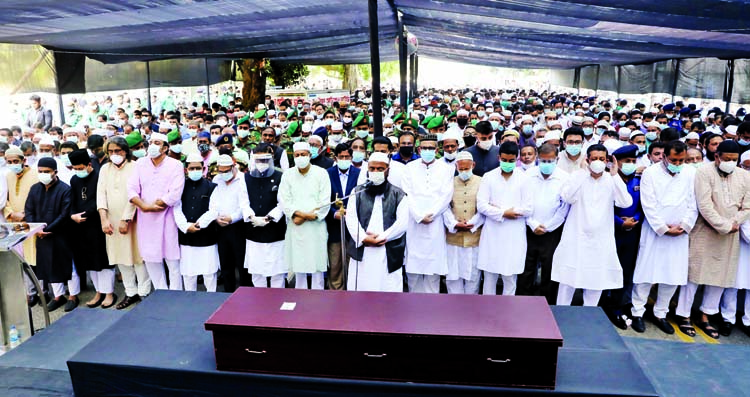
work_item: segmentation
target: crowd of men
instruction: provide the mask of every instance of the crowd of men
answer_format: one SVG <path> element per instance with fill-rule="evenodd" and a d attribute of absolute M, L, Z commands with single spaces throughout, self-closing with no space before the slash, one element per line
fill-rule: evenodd
<path fill-rule="evenodd" d="M 656 295 L 648 317 L 664 333 L 676 332 L 666 317 L 676 297 L 675 321 L 681 333 L 695 336 L 693 324 L 714 338 L 730 334 L 737 317 L 738 291 L 750 288 L 750 137 L 750 124 L 742 108 L 733 115 L 679 102 L 653 105 L 547 92 L 469 89 L 456 91 L 425 90 L 405 109 L 398 105 L 396 92 L 387 92 L 380 101 L 360 96 L 328 106 L 304 100 L 271 101 L 250 106 L 234 101 L 153 114 L 144 108 L 134 110 L 134 124 L 123 108 L 99 117 L 99 125 L 52 126 L 38 97 L 32 97 L 26 126 L 0 130 L 0 152 L 5 178 L 0 179 L 6 221 L 48 224 L 43 231 L 23 244 L 22 253 L 52 295 L 48 308 L 74 310 L 87 274 L 97 292 L 86 306 L 125 309 L 157 289 L 196 290 L 200 278 L 208 291 L 233 291 L 239 286 L 284 288 L 288 281 L 298 288 L 430 293 L 440 293 L 443 283 L 448 294 L 497 294 L 541 295 L 551 304 L 570 305 L 579 289 L 585 306 L 602 305 L 616 327 L 644 332 L 649 296 Z M 373 105 L 384 113 L 383 132 L 375 134 L 372 121 Z M 741 329 L 750 333 L 750 294 L 744 294 L 744 312 Z M 119 301 L 113 293 L 117 267 L 127 294 Z M 702 302 L 696 316 L 691 312 L 698 287 L 702 286 Z M 27 285 L 31 305 L 37 300 L 33 286 Z"/>

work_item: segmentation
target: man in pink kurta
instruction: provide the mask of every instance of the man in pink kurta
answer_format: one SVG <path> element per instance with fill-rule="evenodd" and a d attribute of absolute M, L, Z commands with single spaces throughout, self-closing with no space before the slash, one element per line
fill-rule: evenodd
<path fill-rule="evenodd" d="M 182 280 L 179 267 L 180 253 L 178 241 L 178 229 L 174 220 L 173 207 L 180 200 L 185 181 L 183 167 L 180 161 L 167 157 L 168 147 L 166 135 L 159 133 L 153 133 L 149 141 L 148 156 L 137 161 L 133 173 L 128 182 L 128 198 L 137 208 L 137 232 L 139 249 L 155 289 L 167 289 L 167 282 L 163 264 L 165 260 L 169 273 L 169 289 L 182 290 Z"/>

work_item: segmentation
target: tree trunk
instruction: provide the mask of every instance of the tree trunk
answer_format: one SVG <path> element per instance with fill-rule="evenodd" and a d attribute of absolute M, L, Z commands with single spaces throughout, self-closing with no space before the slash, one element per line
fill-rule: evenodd
<path fill-rule="evenodd" d="M 238 62 L 242 75 L 244 85 L 242 91 L 242 107 L 247 111 L 254 111 L 256 105 L 264 103 L 266 84 L 266 76 L 264 72 L 265 63 L 265 59 L 244 59 Z"/>
<path fill-rule="evenodd" d="M 342 66 L 344 66 L 344 70 L 342 78 L 342 89 L 347 90 L 351 92 L 355 91 L 358 87 L 358 70 L 357 65 L 347 64 Z"/>

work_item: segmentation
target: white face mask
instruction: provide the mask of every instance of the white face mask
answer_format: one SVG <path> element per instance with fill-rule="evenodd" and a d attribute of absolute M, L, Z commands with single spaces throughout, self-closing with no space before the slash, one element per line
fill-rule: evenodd
<path fill-rule="evenodd" d="M 385 172 L 368 172 L 368 179 L 373 182 L 374 185 L 380 185 L 384 183 L 385 181 Z"/>
<path fill-rule="evenodd" d="M 489 150 L 492 146 L 492 140 L 490 139 L 491 140 L 481 141 L 477 141 L 477 145 L 482 149 L 485 150 Z"/>
<path fill-rule="evenodd" d="M 596 161 L 591 162 L 589 166 L 590 170 L 595 174 L 599 174 L 604 172 L 606 165 L 603 161 L 598 160 L 594 160 Z"/>
<path fill-rule="evenodd" d="M 109 157 L 111 162 L 115 164 L 115 165 L 119 165 L 124 161 L 124 157 L 120 155 L 115 155 L 117 154 L 113 155 L 112 155 Z"/>
<path fill-rule="evenodd" d="M 730 174 L 734 171 L 736 167 L 736 163 L 732 161 L 721 161 L 718 167 L 719 169 L 725 173 Z"/>
<path fill-rule="evenodd" d="M 262 162 L 260 163 L 256 163 L 256 169 L 259 173 L 263 174 L 264 173 L 270 168 L 270 164 L 266 162 Z"/>
<path fill-rule="evenodd" d="M 310 156 L 299 156 L 301 157 L 296 157 L 294 158 L 295 166 L 299 169 L 304 169 L 308 167 L 310 163 Z"/>
<path fill-rule="evenodd" d="M 152 158 L 156 158 L 160 156 L 161 152 L 161 147 L 155 144 L 150 144 L 147 150 L 147 152 L 148 156 Z"/>
<path fill-rule="evenodd" d="M 223 119 L 219 119 L 216 123 L 220 126 L 223 127 L 227 125 L 227 120 Z"/>
<path fill-rule="evenodd" d="M 448 160 L 452 161 L 456 159 L 457 155 L 457 153 L 455 152 L 453 153 L 444 153 L 444 157 Z"/>
<path fill-rule="evenodd" d="M 38 180 L 44 185 L 48 185 L 52 180 L 52 174 L 44 173 L 39 173 L 38 176 Z"/>
<path fill-rule="evenodd" d="M 38 157 L 41 158 L 52 158 L 53 156 L 54 155 L 50 152 L 40 152 Z"/>

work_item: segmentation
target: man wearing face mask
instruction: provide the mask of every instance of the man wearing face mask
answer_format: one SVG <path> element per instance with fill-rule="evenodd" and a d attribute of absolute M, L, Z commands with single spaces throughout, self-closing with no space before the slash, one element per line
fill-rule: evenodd
<path fill-rule="evenodd" d="M 738 232 L 741 224 L 750 218 L 750 178 L 745 170 L 735 168 L 739 157 L 739 146 L 735 141 L 727 140 L 720 143 L 716 151 L 714 164 L 707 164 L 697 169 L 695 176 L 695 192 L 699 213 L 695 226 L 690 233 L 688 283 L 681 289 L 676 313 L 680 318 L 678 325 L 681 331 L 692 337 L 695 331 L 691 332 L 690 319 L 695 293 L 699 285 L 704 285 L 703 301 L 700 307 L 701 316 L 694 319 L 696 325 L 712 338 L 719 339 L 719 332 L 709 323 L 708 316 L 719 314 L 719 304 L 724 288 L 734 288 L 737 271 L 740 242 Z M 732 329 L 724 324 L 721 331 L 727 336 Z"/>
<path fill-rule="evenodd" d="M 455 168 L 436 160 L 437 141 L 435 135 L 429 135 L 421 140 L 419 151 L 421 158 L 410 162 L 405 168 L 402 183 L 403 190 L 409 197 L 410 219 L 407 232 L 411 236 L 407 241 L 407 255 L 406 268 L 410 292 L 439 293 L 440 276 L 447 274 L 448 269 L 446 251 L 445 228 L 442 221 L 442 213 L 447 210 L 453 195 L 453 179 Z"/>
<path fill-rule="evenodd" d="M 557 285 L 551 279 L 552 259 L 561 237 L 564 223 L 570 206 L 561 200 L 560 194 L 561 188 L 570 175 L 557 167 L 557 147 L 550 144 L 543 144 L 539 149 L 539 166 L 530 169 L 525 173 L 529 178 L 529 189 L 535 193 L 531 203 L 531 213 L 526 219 L 526 230 L 527 248 L 523 273 L 518 276 L 517 283 L 518 287 L 517 291 L 518 295 L 529 295 L 544 296 L 550 305 L 555 303 L 557 294 Z M 536 284 L 537 266 L 541 266 L 541 277 L 538 285 Z"/>
<path fill-rule="evenodd" d="M 310 145 L 305 142 L 298 142 L 293 145 L 295 167 L 285 172 L 282 177 L 279 189 L 279 199 L 283 207 L 288 223 L 286 234 L 285 253 L 285 261 L 289 267 L 289 271 L 295 273 L 296 284 L 294 288 L 303 289 L 308 289 L 308 275 L 312 275 L 312 289 L 322 290 L 324 286 L 324 273 L 328 267 L 327 242 L 327 229 L 324 221 L 329 209 L 331 184 L 327 173 L 324 169 L 310 165 Z"/>
<path fill-rule="evenodd" d="M 42 286 L 46 280 L 50 285 L 55 298 L 46 306 L 49 311 L 54 311 L 67 303 L 65 296 L 65 284 L 70 280 L 73 269 L 72 260 L 72 253 L 69 246 L 68 235 L 70 230 L 71 192 L 69 186 L 60 182 L 56 175 L 57 164 L 55 160 L 50 158 L 42 158 L 37 165 L 38 177 L 38 182 L 31 187 L 27 200 L 24 207 L 25 221 L 31 223 L 46 223 L 46 227 L 37 234 L 36 245 L 36 273 Z M 77 300 L 74 294 L 71 299 Z M 70 293 L 75 294 L 76 290 Z"/>
<path fill-rule="evenodd" d="M 326 149 L 323 145 L 323 139 L 317 135 L 312 135 L 308 140 L 308 144 L 310 145 L 311 155 L 311 164 L 322 168 L 327 169 L 334 165 L 334 161 L 326 156 Z"/>
<path fill-rule="evenodd" d="M 739 145 L 740 149 L 740 156 L 750 149 L 750 121 L 741 123 L 737 127 L 737 141 Z"/>
<path fill-rule="evenodd" d="M 625 208 L 632 206 L 632 199 L 623 180 L 618 175 L 618 161 L 608 155 L 607 148 L 601 144 L 591 145 L 587 151 L 587 169 L 578 170 L 570 176 L 561 189 L 561 197 L 570 207 L 560 242 L 554 254 L 552 268 L 552 280 L 559 282 L 556 305 L 570 305 L 576 289 L 583 288 L 584 306 L 597 306 L 603 290 L 621 288 L 623 283 L 622 268 L 617 257 L 614 229 L 614 206 Z M 609 173 L 604 172 L 610 157 L 613 161 Z M 590 236 L 598 236 L 594 240 Z"/>
<path fill-rule="evenodd" d="M 494 131 L 490 122 L 483 121 L 478 123 L 475 127 L 477 140 L 475 145 L 464 150 L 471 153 L 475 161 L 474 174 L 482 176 L 487 172 L 499 167 L 499 146 L 494 144 Z"/>
<path fill-rule="evenodd" d="M 594 125 L 595 121 L 592 117 L 584 117 L 581 126 L 584 133 L 584 138 L 582 148 L 582 152 L 585 152 L 588 148 L 590 146 L 594 144 L 599 143 L 600 139 L 600 134 L 596 134 Z"/>
<path fill-rule="evenodd" d="M 523 170 L 515 167 L 519 151 L 517 143 L 508 141 L 500 145 L 499 152 L 500 167 L 485 174 L 479 187 L 477 198 L 477 208 L 486 218 L 479 245 L 478 258 L 478 268 L 483 271 L 484 276 L 483 295 L 495 295 L 498 278 L 503 277 L 503 295 L 515 295 L 517 277 L 524 269 L 526 248 L 525 219 L 531 212 L 531 193 L 528 189 L 528 180 Z M 498 258 L 497 252 L 503 252 L 502 257 Z"/>
<path fill-rule="evenodd" d="M 245 150 L 249 155 L 257 143 L 253 142 L 251 138 L 251 129 L 250 118 L 251 114 L 248 113 L 237 121 L 237 133 L 238 141 L 236 147 L 239 149 Z"/>
<path fill-rule="evenodd" d="M 88 137 L 87 142 L 87 147 L 91 155 L 91 164 L 94 169 L 98 171 L 108 160 L 105 153 L 103 148 L 104 142 L 104 138 L 100 135 L 93 134 Z"/>
<path fill-rule="evenodd" d="M 336 159 L 336 164 L 327 170 L 331 186 L 331 201 L 348 196 L 357 185 L 362 170 L 352 166 L 352 150 L 347 144 L 339 144 L 334 151 Z M 326 218 L 328 234 L 328 253 L 330 270 L 329 277 L 329 289 L 335 289 L 339 290 L 344 289 L 346 279 L 343 265 L 349 261 L 341 257 L 341 233 L 341 226 L 340 222 L 342 214 L 335 206 L 331 206 L 330 210 Z M 344 206 L 348 205 L 348 199 L 344 199 Z"/>
<path fill-rule="evenodd" d="M 176 128 L 169 133 L 168 132 L 167 136 L 169 147 L 169 157 L 182 162 L 186 157 L 186 156 L 182 154 L 183 149 L 181 136 L 178 130 Z"/>
<path fill-rule="evenodd" d="M 216 185 L 203 177 L 204 166 L 202 157 L 197 152 L 187 156 L 186 167 L 187 177 L 180 201 L 174 206 L 174 218 L 180 233 L 178 239 L 181 253 L 180 268 L 186 291 L 197 291 L 197 276 L 202 275 L 207 292 L 216 292 L 217 281 L 216 274 L 219 268 L 219 258 L 217 232 L 217 227 L 209 213 L 209 205 L 211 197 Z"/>
<path fill-rule="evenodd" d="M 416 139 L 413 133 L 404 131 L 399 136 L 399 152 L 392 156 L 391 160 L 404 164 L 408 164 L 413 161 L 419 159 L 419 155 L 414 152 L 414 147 Z"/>
<path fill-rule="evenodd" d="M 343 125 L 340 121 L 334 121 L 330 127 L 330 132 L 327 138 L 328 142 L 328 146 L 332 149 L 334 149 L 340 144 L 348 142 L 348 139 L 344 136 Z"/>
<path fill-rule="evenodd" d="M 354 130 L 354 134 L 351 138 L 361 138 L 366 140 L 368 148 L 371 148 L 372 140 L 369 136 L 369 118 L 365 112 L 360 112 L 352 123 L 352 129 Z"/>
<path fill-rule="evenodd" d="M 654 321 L 658 328 L 668 334 L 674 334 L 674 328 L 666 319 L 669 309 L 669 304 L 678 286 L 684 286 L 687 282 L 688 272 L 689 234 L 695 224 L 698 214 L 694 186 L 694 173 L 683 165 L 688 149 L 682 142 L 676 141 L 667 144 L 665 160 L 656 165 L 648 168 L 643 173 L 640 192 L 644 215 L 643 223 L 633 281 L 632 304 L 632 328 L 641 334 L 646 328 L 643 318 L 648 300 L 653 284 L 659 284 L 657 297 L 653 309 Z M 689 332 L 687 328 L 681 327 L 683 332 Z"/>
<path fill-rule="evenodd" d="M 482 178 L 473 174 L 474 160 L 469 152 L 460 152 L 457 157 L 455 164 L 458 175 L 453 179 L 454 191 L 449 210 L 443 212 L 443 222 L 447 230 L 446 238 L 447 248 L 448 272 L 446 276 L 446 285 L 449 294 L 475 294 L 479 293 L 480 273 L 477 267 L 478 249 L 484 217 L 477 209 L 477 195 Z"/>
<path fill-rule="evenodd" d="M 615 238 L 618 258 L 623 270 L 623 288 L 608 291 L 604 309 L 612 323 L 620 329 L 627 329 L 628 323 L 625 314 L 631 303 L 633 273 L 639 246 L 639 241 L 643 216 L 640 197 L 640 183 L 641 177 L 637 163 L 637 156 L 640 149 L 638 145 L 630 144 L 616 150 L 611 154 L 617 159 L 619 166 L 619 176 L 626 185 L 633 204 L 626 208 L 614 207 Z M 640 138 L 644 139 L 640 130 L 635 130 L 633 134 L 641 134 Z"/>
<path fill-rule="evenodd" d="M 147 270 L 155 289 L 167 289 L 168 285 L 163 263 L 165 261 L 169 270 L 169 288 L 173 290 L 182 290 L 182 280 L 179 268 L 180 253 L 178 238 L 178 231 L 174 218 L 173 207 L 179 200 L 184 189 L 184 167 L 179 161 L 168 157 L 167 153 L 169 149 L 166 135 L 154 132 L 149 139 L 148 157 L 136 162 L 134 170 L 128 181 L 128 200 L 137 207 L 137 233 L 139 250 L 146 264 Z"/>
<path fill-rule="evenodd" d="M 451 166 L 455 166 L 456 160 L 458 156 L 459 150 L 463 145 L 463 141 L 462 132 L 458 128 L 454 128 L 447 131 L 443 137 L 443 156 L 440 160 Z M 471 168 L 473 169 L 473 164 Z"/>
<path fill-rule="evenodd" d="M 388 182 L 389 158 L 385 153 L 376 152 L 371 155 L 366 176 L 373 183 L 364 193 L 350 197 L 345 217 L 348 233 L 346 237 L 347 253 L 351 258 L 348 265 L 347 290 L 355 291 L 403 292 L 403 268 L 406 244 L 405 234 L 409 220 L 409 200 L 404 191 Z"/>
<path fill-rule="evenodd" d="M 559 154 L 558 163 L 559 168 L 568 173 L 572 173 L 585 166 L 585 157 L 582 153 L 582 149 L 584 137 L 584 133 L 582 129 L 578 127 L 570 127 L 563 133 L 563 141 L 565 144 L 565 150 Z"/>
<path fill-rule="evenodd" d="M 282 172 L 273 167 L 273 147 L 261 143 L 256 149 L 253 156 L 254 168 L 244 176 L 248 194 L 249 206 L 243 210 L 245 225 L 246 252 L 244 265 L 247 272 L 251 274 L 253 286 L 257 288 L 264 288 L 269 286 L 270 281 L 270 288 L 284 288 L 285 275 L 289 270 L 284 259 L 284 251 L 286 227 L 283 211 L 279 203 L 278 195 Z"/>
<path fill-rule="evenodd" d="M 283 148 L 276 145 L 276 137 L 274 129 L 269 127 L 267 127 L 262 129 L 262 142 L 273 147 L 274 149 L 274 163 L 275 167 L 280 168 L 285 171 L 290 167 L 289 163 L 289 159 L 286 152 Z"/>

